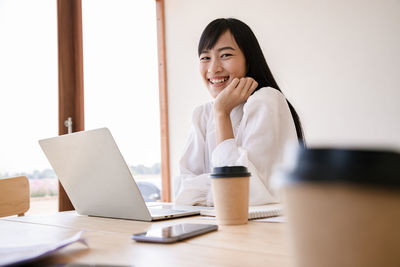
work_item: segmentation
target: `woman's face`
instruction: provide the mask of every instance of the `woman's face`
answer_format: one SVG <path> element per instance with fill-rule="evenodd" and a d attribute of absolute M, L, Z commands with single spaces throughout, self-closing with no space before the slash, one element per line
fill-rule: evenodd
<path fill-rule="evenodd" d="M 246 76 L 246 61 L 244 55 L 238 46 L 234 38 L 229 31 L 227 31 L 220 36 L 214 47 L 209 50 L 204 50 L 200 55 L 200 73 L 212 97 L 216 98 L 221 91 L 235 78 L 241 78 Z"/>

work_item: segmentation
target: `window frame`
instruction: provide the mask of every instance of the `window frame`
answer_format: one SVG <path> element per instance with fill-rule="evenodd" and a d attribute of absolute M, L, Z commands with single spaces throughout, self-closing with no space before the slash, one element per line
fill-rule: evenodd
<path fill-rule="evenodd" d="M 84 131 L 84 86 L 83 81 L 84 77 L 83 70 L 82 10 L 82 4 L 81 0 L 57 0 L 58 45 L 58 49 L 59 103 L 59 119 L 58 123 L 59 135 L 68 133 L 64 123 L 69 117 L 72 119 L 72 132 Z M 167 93 L 166 69 L 165 38 L 164 0 L 155 0 L 156 8 L 158 60 L 159 84 L 160 126 L 161 150 L 161 159 L 162 201 L 167 202 L 171 201 L 170 178 L 169 147 L 168 112 Z M 74 208 L 63 187 L 59 182 L 59 203 L 58 207 L 59 211 L 73 210 Z"/>

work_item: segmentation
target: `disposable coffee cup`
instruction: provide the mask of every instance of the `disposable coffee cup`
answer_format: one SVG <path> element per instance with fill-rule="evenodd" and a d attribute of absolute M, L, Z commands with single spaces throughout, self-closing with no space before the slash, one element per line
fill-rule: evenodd
<path fill-rule="evenodd" d="M 248 220 L 249 190 L 249 178 L 251 175 L 245 166 L 226 166 L 224 167 L 216 167 L 210 175 L 215 208 L 216 212 L 216 220 L 219 225 L 233 225 L 246 224 Z"/>
<path fill-rule="evenodd" d="M 400 154 L 395 152 L 372 150 L 318 149 L 307 149 L 299 148 L 289 169 L 284 170 L 281 177 L 284 181 L 281 188 L 282 197 L 285 205 L 288 222 L 288 231 L 296 266 L 318 267 L 343 266 L 361 267 L 378 266 L 400 266 Z"/>

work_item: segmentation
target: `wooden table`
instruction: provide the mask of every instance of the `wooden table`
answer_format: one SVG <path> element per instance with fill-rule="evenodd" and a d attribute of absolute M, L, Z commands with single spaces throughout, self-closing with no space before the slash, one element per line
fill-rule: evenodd
<path fill-rule="evenodd" d="M 75 211 L 55 213 L 51 215 L 16 217 L 9 217 L 0 219 L 0 246 L 27 245 L 40 242 L 54 241 L 64 237 L 70 236 L 80 230 L 86 230 L 83 235 L 89 244 L 89 248 L 78 243 L 65 248 L 45 260 L 54 263 L 64 263 L 69 262 L 91 264 L 145 266 L 289 266 L 292 260 L 288 251 L 288 243 L 285 237 L 286 227 L 285 223 L 250 222 L 246 225 L 234 226 L 220 226 L 218 231 L 207 234 L 173 244 L 138 243 L 130 239 L 132 233 L 143 232 L 149 227 L 167 226 L 182 223 L 215 223 L 214 219 L 198 216 L 150 223 L 135 221 L 83 216 L 77 215 Z"/>

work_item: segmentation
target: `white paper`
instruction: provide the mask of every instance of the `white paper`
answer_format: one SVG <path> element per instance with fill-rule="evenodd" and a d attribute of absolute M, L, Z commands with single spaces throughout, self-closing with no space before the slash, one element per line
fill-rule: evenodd
<path fill-rule="evenodd" d="M 283 216 L 276 216 L 274 217 L 265 218 L 259 219 L 255 219 L 252 221 L 259 222 L 273 222 L 278 223 L 287 222 L 286 218 Z"/>
<path fill-rule="evenodd" d="M 85 239 L 81 237 L 83 231 L 81 231 L 70 237 L 53 243 L 41 244 L 29 246 L 8 247 L 4 247 L 0 248 L 0 266 L 12 264 L 17 264 L 23 263 L 37 259 L 43 256 L 48 255 L 65 247 L 73 243 L 78 242 L 83 244 L 88 247 L 88 245 Z"/>
<path fill-rule="evenodd" d="M 249 206 L 249 219 L 254 220 L 256 220 L 256 218 L 263 218 L 274 217 L 282 215 L 283 211 L 281 204 L 268 204 L 264 205 L 254 206 Z M 205 210 L 201 210 L 201 215 L 204 216 L 210 216 L 215 217 L 216 215 L 215 209 L 209 209 Z"/>

